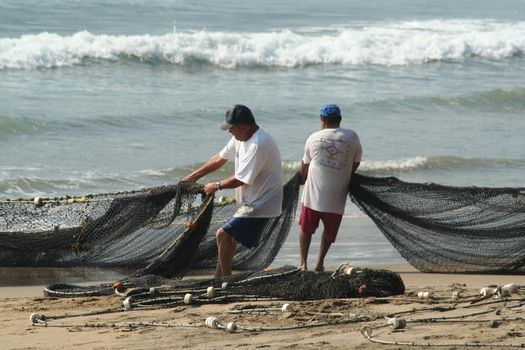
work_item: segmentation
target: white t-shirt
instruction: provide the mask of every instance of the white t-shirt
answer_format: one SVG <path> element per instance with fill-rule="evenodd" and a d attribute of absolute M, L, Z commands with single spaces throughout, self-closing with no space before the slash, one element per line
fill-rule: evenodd
<path fill-rule="evenodd" d="M 252 217 L 267 218 L 281 215 L 283 194 L 283 183 L 281 157 L 277 146 L 271 135 L 264 129 L 260 127 L 248 141 L 239 141 L 232 137 L 226 146 L 220 151 L 219 156 L 224 159 L 235 161 L 235 178 L 246 184 L 235 189 L 236 199 L 242 205 L 234 216 L 237 217 Z"/>
<path fill-rule="evenodd" d="M 309 165 L 308 175 L 304 187 L 302 197 L 302 205 L 317 211 L 343 214 L 348 193 L 348 186 L 351 178 L 353 163 L 361 161 L 362 150 L 358 136 L 353 130 L 340 128 L 327 128 L 310 135 L 306 142 L 302 162 Z"/>

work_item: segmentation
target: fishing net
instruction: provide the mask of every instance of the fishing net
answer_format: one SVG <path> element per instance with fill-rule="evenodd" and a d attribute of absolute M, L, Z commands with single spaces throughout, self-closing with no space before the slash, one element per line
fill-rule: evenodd
<path fill-rule="evenodd" d="M 175 280 L 152 275 L 127 278 L 114 284 L 104 284 L 92 286 L 78 286 L 63 284 L 49 285 L 45 290 L 46 296 L 65 297 L 103 295 L 113 294 L 115 289 L 124 296 L 133 296 L 134 301 L 149 304 L 171 304 L 175 302 L 182 303 L 182 298 L 190 292 L 196 299 L 200 297 L 202 302 L 213 302 L 218 303 L 253 299 L 268 298 L 291 300 L 313 300 L 331 298 L 342 298 L 375 296 L 380 297 L 403 294 L 405 290 L 404 284 L 398 273 L 391 271 L 354 267 L 344 264 L 333 273 L 316 273 L 307 271 L 303 272 L 297 267 L 287 266 L 253 272 L 243 272 L 222 278 Z M 210 295 L 210 287 L 214 289 Z"/>
<path fill-rule="evenodd" d="M 213 268 L 216 262 L 215 231 L 231 217 L 239 205 L 233 201 L 214 202 L 213 197 L 202 196 L 202 186 L 189 182 L 180 182 L 179 184 L 135 191 L 74 197 L 0 201 L 0 266 L 52 266 L 63 267 L 80 266 L 137 268 L 136 275 L 156 274 L 167 277 L 182 276 L 190 267 Z M 295 174 L 284 187 L 283 213 L 269 222 L 262 235 L 260 244 L 251 250 L 240 245 L 233 265 L 237 268 L 264 268 L 272 262 L 287 236 L 294 216 L 299 190 L 299 175 Z"/>
<path fill-rule="evenodd" d="M 10 201 L 0 202 L 0 263 L 5 266 L 59 266 L 140 267 L 162 253 L 180 234 L 193 230 L 188 225 L 199 211 L 211 212 L 213 207 L 208 200 L 200 201 L 208 205 L 193 206 L 202 191 L 202 186 L 187 182 L 182 182 L 177 185 L 120 193 L 58 198 Z M 205 229 L 205 224 L 198 229 Z"/>
<path fill-rule="evenodd" d="M 412 183 L 404 182 L 394 177 L 377 178 L 354 174 L 349 187 L 349 195 L 353 202 L 370 217 L 390 242 L 408 262 L 422 272 L 477 273 L 523 273 L 525 261 L 525 188 L 501 188 L 444 186 L 432 183 Z"/>
<path fill-rule="evenodd" d="M 202 186 L 187 182 L 182 182 L 176 185 L 120 193 L 46 199 L 0 201 L 0 266 L 60 266 L 126 267 L 138 269 L 134 276 L 141 276 L 153 274 L 168 277 L 183 276 L 189 268 L 214 268 L 217 260 L 215 233 L 237 210 L 238 204 L 228 200 L 215 203 L 213 198 L 202 196 Z M 404 182 L 394 177 L 376 178 L 355 174 L 349 186 L 349 195 L 353 202 L 371 218 L 391 243 L 410 264 L 425 272 L 523 273 L 525 261 L 525 188 L 458 187 Z M 285 241 L 295 214 L 299 190 L 299 173 L 285 184 L 282 215 L 269 221 L 256 248 L 252 249 L 239 245 L 233 264 L 234 269 L 260 270 L 270 265 Z"/>

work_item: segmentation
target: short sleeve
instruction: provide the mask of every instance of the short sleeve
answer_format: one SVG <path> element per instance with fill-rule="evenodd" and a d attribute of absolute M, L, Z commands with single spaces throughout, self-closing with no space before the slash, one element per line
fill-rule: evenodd
<path fill-rule="evenodd" d="M 234 137 L 232 137 L 225 147 L 219 152 L 219 156 L 223 159 L 231 161 L 235 161 L 236 145 L 236 141 Z"/>
<path fill-rule="evenodd" d="M 305 144 L 303 158 L 302 157 L 302 162 L 305 164 L 309 164 L 311 161 L 310 147 L 311 139 L 311 135 L 307 140 Z"/>

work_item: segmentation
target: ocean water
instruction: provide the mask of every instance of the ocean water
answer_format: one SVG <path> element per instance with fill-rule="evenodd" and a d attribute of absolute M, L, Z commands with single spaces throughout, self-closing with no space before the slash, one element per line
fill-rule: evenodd
<path fill-rule="evenodd" d="M 259 124 L 272 132 L 280 148 L 287 178 L 298 170 L 306 136 L 319 129 L 318 110 L 323 103 L 339 103 L 343 114 L 343 126 L 358 131 L 364 151 L 360 172 L 374 176 L 395 176 L 407 181 L 425 181 L 460 186 L 524 187 L 525 170 L 525 2 L 519 0 L 430 2 L 411 0 L 344 1 L 272 0 L 261 2 L 233 0 L 226 1 L 110 0 L 85 1 L 73 0 L 2 0 L 0 4 L 0 199 L 113 192 L 175 183 L 221 149 L 230 136 L 217 128 L 227 108 L 236 102 L 250 106 Z M 340 236 L 327 257 L 329 267 L 348 261 L 361 265 L 404 262 L 368 218 L 349 203 Z M 297 228 L 297 224 L 273 265 L 298 264 Z M 231 165 L 202 181 L 220 179 L 232 173 Z M 311 261 L 316 257 L 319 235 L 312 242 Z"/>

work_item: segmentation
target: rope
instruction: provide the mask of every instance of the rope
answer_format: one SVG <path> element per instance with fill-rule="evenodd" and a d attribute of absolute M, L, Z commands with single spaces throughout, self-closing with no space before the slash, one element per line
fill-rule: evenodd
<path fill-rule="evenodd" d="M 488 343 L 476 342 L 454 343 L 438 343 L 440 344 L 425 342 L 416 342 L 394 341 L 376 338 L 372 336 L 372 331 L 371 327 L 367 326 L 363 326 L 360 331 L 363 336 L 371 342 L 380 344 L 389 345 L 398 345 L 420 347 L 455 347 L 459 346 L 476 347 L 525 347 L 525 343 L 512 344 L 502 343 Z"/>
<path fill-rule="evenodd" d="M 277 312 L 288 312 L 287 318 L 293 316 L 298 323 L 291 323 L 281 326 L 256 326 L 238 325 L 234 322 L 222 323 L 215 317 L 208 317 L 204 323 L 145 322 L 69 323 L 55 323 L 50 321 L 62 318 L 95 315 L 103 313 L 120 312 L 133 309 L 148 309 L 186 305 L 199 305 L 247 301 L 270 301 L 282 300 L 282 298 L 243 294 L 235 294 L 235 286 L 253 281 L 260 281 L 270 277 L 283 276 L 297 272 L 299 268 L 288 271 L 250 278 L 219 288 L 214 287 L 176 290 L 169 286 L 136 289 L 120 295 L 129 295 L 123 302 L 124 307 L 99 310 L 78 314 L 64 314 L 47 317 L 36 314 L 30 315 L 31 323 L 36 326 L 71 327 L 84 327 L 89 328 L 102 327 L 125 328 L 154 327 L 178 328 L 187 327 L 205 327 L 230 332 L 238 331 L 255 333 L 260 332 L 285 331 L 372 321 L 378 320 L 378 314 L 369 315 L 338 312 L 319 312 L 294 310 L 290 304 L 247 305 L 225 312 L 229 314 L 269 314 Z M 362 327 L 361 334 L 372 343 L 395 345 L 427 347 L 484 346 L 521 347 L 525 344 L 489 343 L 470 342 L 456 343 L 404 342 L 372 336 L 372 331 L 389 327 L 395 330 L 405 328 L 406 324 L 437 323 L 476 323 L 489 322 L 490 326 L 497 327 L 500 322 L 524 322 L 525 318 L 500 316 L 492 319 L 474 319 L 474 317 L 496 312 L 499 316 L 504 309 L 509 310 L 524 307 L 525 299 L 499 293 L 494 293 L 489 296 L 485 295 L 479 296 L 470 295 L 461 297 L 458 293 L 452 302 L 445 297 L 435 296 L 423 299 L 391 297 L 371 299 L 364 304 L 385 300 L 397 302 L 402 301 L 426 303 L 440 300 L 443 305 L 415 308 L 396 312 L 396 316 L 410 314 L 415 315 L 425 312 L 438 312 L 442 313 L 456 310 L 472 310 L 461 314 L 414 318 L 407 320 L 385 314 L 386 324 L 366 325 Z M 502 291 L 503 287 L 493 289 Z M 334 320 L 325 318 L 339 318 Z"/>
<path fill-rule="evenodd" d="M 181 328 L 194 328 L 205 327 L 226 330 L 233 332 L 239 330 L 247 332 L 254 332 L 277 331 L 312 328 L 361 322 L 368 319 L 366 316 L 360 315 L 348 320 L 338 320 L 322 322 L 306 323 L 277 327 L 253 327 L 239 326 L 232 322 L 225 326 L 215 317 L 209 317 L 204 324 L 198 323 L 183 323 L 161 322 L 151 321 L 153 322 L 117 322 L 113 323 L 109 322 L 85 323 L 49 323 L 53 319 L 57 319 L 61 317 L 66 317 L 66 315 L 46 317 L 41 315 L 33 314 L 31 317 L 31 322 L 33 326 L 53 327 L 62 328 L 131 328 L 150 327 Z M 96 313 L 86 313 L 85 315 L 92 315 Z M 68 316 L 82 316 L 81 314 Z"/>
<path fill-rule="evenodd" d="M 82 313 L 70 314 L 66 313 L 57 315 L 49 316 L 42 315 L 35 313 L 31 314 L 30 319 L 31 322 L 37 321 L 41 321 L 45 322 L 56 319 L 60 319 L 74 317 L 90 316 L 97 315 L 113 313 L 120 312 L 124 310 L 120 307 L 116 308 L 109 308 L 96 310 Z"/>
<path fill-rule="evenodd" d="M 338 320 L 322 322 L 301 324 L 287 326 L 277 327 L 244 327 L 240 326 L 239 329 L 244 331 L 251 332 L 278 331 L 291 330 L 312 328 L 329 326 L 332 325 L 340 325 L 344 324 L 355 323 L 363 321 L 362 319 L 349 319 L 347 320 Z"/>
<path fill-rule="evenodd" d="M 72 323 L 67 323 L 53 324 L 46 322 L 40 321 L 32 324 L 35 326 L 53 327 L 60 328 L 124 328 L 128 328 L 154 327 L 177 328 L 201 328 L 205 326 L 202 324 L 190 324 L 178 323 L 146 322 L 131 322 L 109 323 L 105 323 L 101 322 L 97 323 L 80 323 L 76 324 Z"/>
<path fill-rule="evenodd" d="M 489 307 L 485 310 L 477 311 L 465 314 L 437 317 L 418 318 L 409 320 L 399 319 L 404 321 L 397 323 L 389 321 L 387 325 L 402 324 L 403 329 L 407 323 L 460 323 L 484 323 L 497 324 L 500 322 L 525 321 L 525 317 L 500 317 L 489 319 L 465 319 L 469 317 L 484 315 L 501 310 L 503 307 L 510 310 L 525 305 L 525 300 L 514 298 L 503 297 L 496 300 L 487 301 L 483 303 L 449 307 L 422 308 L 398 312 L 396 315 L 426 311 L 435 311 L 436 309 L 441 312 L 498 304 L 503 304 L 499 306 Z M 418 342 L 408 342 L 382 339 L 371 336 L 374 329 L 378 329 L 385 328 L 385 325 L 379 325 L 374 327 L 366 325 L 361 328 L 361 334 L 371 342 L 388 345 L 397 345 L 421 347 L 453 347 L 462 346 L 483 347 L 487 346 L 498 347 L 524 347 L 525 343 L 514 344 L 510 343 L 482 343 L 478 342 L 472 343 L 468 342 L 462 343 L 440 343 Z M 397 319 L 390 319 L 394 321 Z M 511 304 L 507 303 L 515 302 Z"/>

